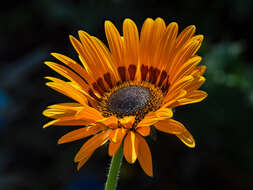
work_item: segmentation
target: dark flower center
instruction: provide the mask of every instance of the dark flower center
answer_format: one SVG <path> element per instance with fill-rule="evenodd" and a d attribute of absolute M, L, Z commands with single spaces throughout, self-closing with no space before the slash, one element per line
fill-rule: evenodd
<path fill-rule="evenodd" d="M 145 87 L 141 86 L 126 86 L 116 91 L 112 94 L 111 95 L 108 100 L 108 110 L 115 114 L 119 117 L 122 117 L 128 115 L 136 115 L 138 111 L 142 110 L 146 105 L 149 101 L 150 97 L 151 94 L 149 89 Z"/>
<path fill-rule="evenodd" d="M 104 117 L 109 117 L 113 115 L 118 118 L 122 118 L 126 116 L 135 116 L 135 125 L 143 119 L 147 113 L 155 111 L 159 108 L 162 103 L 163 99 L 163 93 L 161 89 L 148 82 L 144 81 L 140 82 L 136 81 L 128 81 L 112 88 L 108 92 L 104 93 L 98 105 L 98 108 L 102 113 Z"/>

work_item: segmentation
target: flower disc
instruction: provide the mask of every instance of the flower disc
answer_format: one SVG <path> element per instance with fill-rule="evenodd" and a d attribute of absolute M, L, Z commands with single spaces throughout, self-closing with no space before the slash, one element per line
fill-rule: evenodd
<path fill-rule="evenodd" d="M 149 100 L 151 94 L 148 88 L 141 86 L 126 86 L 116 91 L 109 97 L 108 102 L 108 110 L 109 110 L 119 116 L 119 117 L 127 115 L 133 115 L 137 112 L 144 108 L 147 103 Z"/>

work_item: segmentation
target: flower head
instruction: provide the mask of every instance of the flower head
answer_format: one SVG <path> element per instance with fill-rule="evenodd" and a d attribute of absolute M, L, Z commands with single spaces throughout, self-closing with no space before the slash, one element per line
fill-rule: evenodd
<path fill-rule="evenodd" d="M 78 163 L 78 169 L 84 165 L 97 148 L 109 142 L 109 155 L 113 156 L 122 144 L 125 159 L 130 163 L 134 163 L 137 158 L 146 175 L 153 176 L 151 152 L 145 139 L 150 133 L 150 127 L 154 127 L 163 132 L 176 135 L 183 143 L 191 148 L 195 147 L 195 142 L 192 136 L 183 124 L 172 119 L 173 115 L 172 108 L 183 105 L 202 101 L 208 95 L 203 91 L 197 89 L 206 81 L 203 76 L 206 66 L 200 66 L 201 57 L 196 54 L 203 40 L 203 35 L 195 35 L 195 26 L 188 26 L 178 35 L 178 25 L 174 22 L 167 26 L 161 18 L 154 20 L 148 18 L 143 24 L 140 35 L 134 22 L 129 19 L 124 19 L 122 36 L 110 21 L 105 21 L 105 31 L 110 50 L 97 38 L 82 31 L 78 32 L 80 41 L 70 35 L 70 40 L 80 59 L 81 65 L 70 58 L 58 53 L 51 54 L 66 66 L 52 62 L 45 62 L 45 64 L 67 79 L 66 81 L 51 77 L 46 77 L 49 81 L 46 85 L 76 101 L 71 103 L 63 103 L 49 106 L 42 114 L 53 119 L 43 126 L 60 125 L 83 126 L 83 128 L 77 129 L 68 133 L 59 139 L 58 144 L 70 142 L 92 136 L 81 148 L 73 160 Z"/>

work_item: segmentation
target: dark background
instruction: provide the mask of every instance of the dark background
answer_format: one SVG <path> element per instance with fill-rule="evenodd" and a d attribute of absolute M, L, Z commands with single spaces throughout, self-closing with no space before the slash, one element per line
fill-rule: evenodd
<path fill-rule="evenodd" d="M 75 0 L 55 0 L 13 1 L 9 0 L 1 4 L 0 13 L 0 163 L 0 190 L 72 190 L 91 189 L 98 190 L 103 189 L 110 160 L 106 146 L 97 150 L 80 172 L 76 171 L 75 165 L 72 160 L 84 140 L 68 144 L 56 145 L 57 139 L 74 128 L 57 126 L 46 129 L 40 127 L 49 120 L 40 114 L 48 105 L 63 102 L 67 98 L 44 86 L 44 76 L 53 75 L 58 76 L 43 64 L 43 61 L 51 60 L 50 52 L 59 52 L 74 58 L 76 55 L 68 39 L 69 34 L 76 36 L 79 28 L 101 39 L 106 43 L 104 31 L 104 20 L 111 20 L 121 30 L 123 20 L 127 17 L 135 21 L 139 29 L 146 18 L 162 17 L 168 23 L 174 21 L 178 22 L 181 30 L 187 26 L 193 24 L 197 26 L 197 33 L 204 34 L 205 39 L 199 53 L 203 58 L 202 63 L 207 65 L 206 82 L 202 88 L 209 93 L 208 98 L 200 103 L 177 108 L 174 118 L 185 124 L 195 137 L 197 144 L 195 149 L 187 148 L 174 136 L 157 132 L 149 142 L 152 153 L 154 169 L 154 178 L 150 178 L 144 174 L 137 162 L 132 166 L 123 161 L 118 189 L 142 189 L 149 190 L 158 189 L 181 190 L 207 190 L 212 189 L 230 190 L 253 189 L 253 125 L 253 99 L 252 26 L 253 0 L 243 0 L 183 1 L 141 0 L 137 1 L 115 0 L 91 0 L 87 1 Z"/>

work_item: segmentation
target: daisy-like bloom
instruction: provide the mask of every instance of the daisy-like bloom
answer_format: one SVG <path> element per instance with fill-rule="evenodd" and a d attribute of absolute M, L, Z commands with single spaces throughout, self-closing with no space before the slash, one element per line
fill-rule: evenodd
<path fill-rule="evenodd" d="M 83 31 L 78 32 L 80 41 L 71 35 L 70 40 L 79 57 L 81 64 L 59 53 L 51 53 L 54 57 L 63 63 L 45 62 L 46 65 L 67 79 L 63 80 L 52 77 L 46 77 L 49 81 L 46 85 L 74 100 L 76 102 L 56 104 L 50 106 L 42 113 L 46 116 L 54 119 L 43 126 L 59 125 L 84 126 L 68 133 L 59 139 L 58 144 L 70 142 L 92 136 L 89 140 L 87 140 L 76 155 L 74 161 L 78 163 L 78 169 L 84 165 L 97 148 L 109 142 L 109 155 L 113 156 L 122 144 L 124 156 L 128 163 L 133 163 L 138 159 L 140 165 L 147 175 L 152 176 L 153 174 L 151 153 L 145 137 L 149 136 L 151 126 L 162 132 L 176 135 L 184 144 L 191 148 L 195 147 L 195 142 L 192 136 L 183 124 L 173 119 L 172 108 L 183 105 L 202 101 L 208 94 L 198 89 L 205 81 L 204 74 L 206 67 L 199 65 L 201 57 L 196 54 L 203 40 L 203 35 L 195 35 L 195 26 L 186 27 L 179 35 L 177 23 L 173 22 L 166 26 L 165 22 L 160 18 L 153 20 L 148 17 L 143 24 L 140 35 L 134 22 L 129 19 L 124 19 L 122 36 L 110 21 L 105 21 L 105 31 L 109 49 L 97 38 Z"/>

